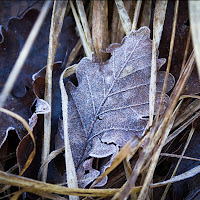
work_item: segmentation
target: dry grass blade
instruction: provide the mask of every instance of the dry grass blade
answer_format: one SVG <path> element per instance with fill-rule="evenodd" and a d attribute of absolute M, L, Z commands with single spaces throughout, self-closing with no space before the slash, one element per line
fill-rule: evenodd
<path fill-rule="evenodd" d="M 42 192 L 35 190 L 34 193 L 35 194 L 39 196 L 43 197 L 47 199 L 58 200 L 66 200 L 66 198 L 62 197 L 59 196 L 54 194 Z M 22 193 L 27 191 L 27 187 L 25 191 L 25 189 L 21 190 L 20 190 L 17 192 L 6 195 L 2 197 L 0 197 L 0 199 L 5 199 L 6 197 L 10 197 L 12 194 L 13 196 L 13 197 L 9 199 L 11 200 L 16 199 L 20 198 L 19 197 Z"/>
<path fill-rule="evenodd" d="M 143 165 L 141 164 L 140 159 L 144 159 L 144 154 L 140 154 L 139 160 L 137 162 L 129 179 L 121 188 L 119 192 L 115 194 L 115 195 L 112 199 L 112 200 L 121 199 L 119 200 L 127 199 L 131 191 L 132 186 L 134 186 L 138 175 L 139 175 L 140 171 L 141 170 Z"/>
<path fill-rule="evenodd" d="M 155 43 L 155 47 L 158 49 L 160 42 L 162 34 L 164 22 L 165 21 L 165 17 L 168 1 L 162 1 L 160 0 L 156 2 L 156 6 L 155 11 L 153 25 L 154 26 L 153 29 L 153 39 Z"/>
<path fill-rule="evenodd" d="M 187 63 L 186 64 L 185 70 L 177 83 L 172 93 L 172 100 L 167 109 L 166 110 L 166 111 L 161 124 L 156 132 L 153 140 L 152 141 L 152 147 L 148 147 L 148 149 L 152 149 L 156 141 L 157 141 L 161 138 L 160 144 L 157 149 L 156 152 L 152 158 L 152 159 L 148 172 L 147 176 L 144 182 L 143 187 L 139 196 L 139 200 L 140 199 L 144 198 L 145 195 L 149 185 L 150 185 L 151 179 L 157 163 L 160 153 L 164 145 L 168 135 L 168 131 L 170 127 L 168 127 L 172 118 L 173 115 L 171 114 L 173 113 L 180 96 L 181 92 L 182 92 L 187 80 L 189 77 L 193 68 L 194 58 L 194 54 L 192 53 Z"/>
<path fill-rule="evenodd" d="M 181 156 L 183 156 L 185 153 L 190 142 L 192 137 L 195 130 L 196 129 L 192 127 L 191 131 L 190 132 L 187 140 L 183 150 L 181 154 Z M 171 183 L 169 183 L 165 189 L 165 190 L 162 196 L 161 200 L 165 200 L 167 193 L 171 185 Z M 175 168 L 171 177 L 172 178 L 174 177 L 179 166 L 182 160 L 182 157 L 178 160 L 178 163 L 177 163 Z"/>
<path fill-rule="evenodd" d="M 102 61 L 108 60 L 107 59 L 107 55 L 102 52 L 103 49 L 104 51 L 107 47 L 109 43 L 108 38 L 108 2 L 107 0 L 103 0 L 101 1 L 94 1 L 93 4 L 93 9 L 92 28 L 92 37 L 95 50 L 96 53 L 98 58 Z"/>
<path fill-rule="evenodd" d="M 145 199 L 150 183 L 151 183 L 155 168 L 157 164 L 161 151 L 169 134 L 174 122 L 175 118 L 178 113 L 181 103 L 177 106 L 177 107 L 169 121 L 169 123 L 165 126 L 161 126 L 161 130 L 157 130 L 163 133 L 162 134 L 160 137 L 161 138 L 159 142 L 158 141 L 158 137 L 154 139 L 153 137 L 148 148 L 150 151 L 150 153 L 146 155 L 148 156 L 149 155 L 150 157 L 151 153 L 151 150 L 152 152 L 154 147 L 154 151 L 153 154 L 151 158 L 151 162 L 146 175 L 141 191 L 139 195 L 138 200 L 140 200 Z M 156 145 L 157 141 L 158 143 L 156 147 Z"/>
<path fill-rule="evenodd" d="M 152 2 L 151 0 L 147 1 L 144 1 L 144 5 L 141 18 L 141 22 L 140 26 L 145 26 L 149 27 L 150 25 L 151 16 Z"/>
<path fill-rule="evenodd" d="M 187 36 L 187 40 L 185 50 L 183 59 L 181 67 L 181 72 L 183 70 L 186 62 L 189 49 L 191 36 L 191 31 L 189 31 Z"/>
<path fill-rule="evenodd" d="M 3 193 L 4 192 L 11 187 L 10 185 L 6 185 L 1 187 L 0 188 L 0 193 Z M 8 170 L 7 173 L 11 173 L 12 172 L 16 169 L 18 168 L 18 164 L 16 164 Z M 1 198 L 0 197 L 0 199 L 1 199 Z"/>
<path fill-rule="evenodd" d="M 124 6 L 124 4 L 122 0 L 115 0 L 115 1 L 118 11 L 120 18 L 124 31 L 127 34 L 125 35 L 129 34 L 129 33 L 131 30 L 131 21 L 126 10 Z"/>
<path fill-rule="evenodd" d="M 55 0 L 53 8 L 53 12 L 52 15 L 50 32 L 49 37 L 49 43 L 48 54 L 46 70 L 45 83 L 45 92 L 44 99 L 51 107 L 52 101 L 52 74 L 54 61 L 56 52 L 58 45 L 59 38 L 62 27 L 63 22 L 67 5 L 67 1 L 63 0 L 64 1 L 59 1 Z M 48 112 L 50 113 L 44 114 L 44 137 L 42 155 L 42 163 L 44 163 L 47 158 L 49 154 L 50 149 L 51 131 L 51 112 Z M 42 177 L 42 181 L 46 181 L 48 169 L 47 165 L 43 172 Z"/>
<path fill-rule="evenodd" d="M 100 197 L 104 198 L 115 195 L 120 190 L 118 189 L 74 189 L 61 186 L 42 182 L 27 178 L 10 174 L 5 172 L 0 171 L 0 183 L 19 187 L 25 188 L 25 191 L 30 192 L 36 194 L 43 193 L 49 193 L 49 194 L 53 193 L 63 195 L 72 195 L 83 196 Z M 151 188 L 159 187 L 167 184 L 177 182 L 194 176 L 200 172 L 200 166 L 198 166 L 190 170 L 171 179 L 153 184 L 150 185 Z M 141 190 L 141 186 L 140 186 L 132 188 L 131 194 L 135 194 Z"/>
<path fill-rule="evenodd" d="M 167 144 L 180 134 L 183 130 L 197 119 L 200 115 L 200 111 L 196 113 L 192 116 L 191 114 L 191 118 L 190 116 L 185 123 L 184 123 L 177 129 L 172 133 L 171 133 L 166 142 L 165 145 Z"/>
<path fill-rule="evenodd" d="M 196 167 L 192 168 L 192 169 L 185 172 L 170 179 L 165 181 L 153 184 L 153 187 L 157 187 L 165 185 L 169 183 L 172 183 L 180 181 L 185 179 L 190 178 L 200 173 L 200 165 L 199 165 Z"/>
<path fill-rule="evenodd" d="M 87 57 L 91 58 L 92 54 L 92 51 L 86 39 L 85 34 L 82 27 L 79 19 L 75 8 L 72 1 L 70 0 L 70 4 L 73 14 L 76 24 L 80 37 L 81 40 L 85 51 L 85 53 Z"/>
<path fill-rule="evenodd" d="M 161 124 L 156 132 L 155 136 L 154 137 L 154 138 L 157 142 L 162 134 L 161 131 L 162 129 L 168 125 L 170 118 L 171 120 L 172 113 L 173 113 L 180 96 L 185 86 L 186 82 L 188 79 L 192 71 L 194 63 L 194 52 L 192 52 L 185 66 L 185 68 L 183 72 L 181 74 L 178 81 L 177 80 L 176 86 L 175 86 L 171 95 L 171 100 L 167 108 L 163 117 L 162 123 Z"/>
<path fill-rule="evenodd" d="M 188 98 L 192 98 L 199 99 L 200 101 L 200 96 L 198 95 L 183 95 L 179 98 L 181 99 Z"/>
<path fill-rule="evenodd" d="M 179 158 L 191 160 L 198 161 L 200 162 L 200 159 L 191 157 L 184 156 L 175 154 L 163 153 L 159 154 L 162 156 L 163 156 L 175 158 Z"/>
<path fill-rule="evenodd" d="M 200 100 L 197 99 L 195 100 L 186 107 L 188 108 L 184 109 L 184 110 L 179 116 L 176 120 L 174 124 L 173 129 L 174 129 L 184 122 L 184 121 L 188 120 L 187 121 L 191 119 L 194 114 L 200 109 Z"/>
<path fill-rule="evenodd" d="M 126 175 L 126 179 L 127 181 L 130 177 L 132 173 L 132 168 L 129 160 L 128 162 L 127 159 L 125 159 L 123 160 L 124 170 Z M 131 194 L 133 193 L 130 194 L 131 200 L 133 200 L 137 199 L 137 194 Z M 135 186 L 134 184 L 133 188 Z"/>
<path fill-rule="evenodd" d="M 12 194 L 8 194 L 2 197 L 0 197 L 0 200 L 3 199 L 8 198 L 12 198 L 10 197 L 16 193 L 10 193 Z"/>
<path fill-rule="evenodd" d="M 111 37 L 111 44 L 114 43 L 120 43 L 125 35 L 125 33 L 122 23 L 124 23 L 120 20 L 119 16 L 118 9 L 116 5 L 116 3 L 114 3 L 113 8 L 112 22 Z M 127 12 L 128 16 L 130 16 L 130 20 L 132 21 L 134 9 L 135 7 L 135 1 L 123 1 L 124 3 L 123 7 L 124 6 Z M 129 33 L 126 34 L 127 36 Z M 130 28 L 131 30 L 131 27 Z"/>
<path fill-rule="evenodd" d="M 64 137 L 65 151 L 65 155 L 66 173 L 67 183 L 69 188 L 78 188 L 78 183 L 77 179 L 75 166 L 73 160 L 70 144 L 68 132 L 68 97 L 64 84 L 63 79 L 65 72 L 67 72 L 68 69 L 66 68 L 60 77 L 60 85 L 62 102 L 62 106 L 63 124 Z M 73 196 L 69 196 L 69 199 L 72 200 L 77 200 L 80 198 Z"/>
<path fill-rule="evenodd" d="M 139 16 L 140 12 L 140 9 L 142 4 L 142 0 L 138 0 L 135 8 L 134 16 L 132 25 L 132 29 L 130 30 L 135 31 L 136 30 Z"/>
<path fill-rule="evenodd" d="M 120 151 L 115 157 L 110 167 L 106 169 L 106 170 L 103 174 L 98 177 L 92 185 L 91 187 L 95 186 L 98 183 L 112 171 L 125 159 L 128 161 L 133 157 L 139 148 L 144 142 L 148 136 L 148 134 L 147 134 L 139 141 L 138 142 L 135 138 L 132 140 L 128 141 Z"/>
<path fill-rule="evenodd" d="M 119 17 L 116 5 L 114 3 L 113 8 L 112 22 L 111 25 L 111 31 L 110 35 L 111 39 L 111 44 L 114 43 L 118 42 L 117 39 L 118 29 Z"/>
<path fill-rule="evenodd" d="M 173 26 L 171 38 L 170 45 L 170 49 L 168 59 L 167 65 L 166 74 L 164 82 L 163 87 L 161 98 L 159 108 L 156 119 L 156 125 L 157 125 L 159 118 L 159 117 L 161 110 L 165 94 L 167 86 L 168 79 L 171 65 L 173 51 L 175 38 L 176 29 L 178 13 L 179 4 L 179 0 L 177 0 L 175 4 L 174 13 Z"/>
<path fill-rule="evenodd" d="M 200 103 L 199 99 L 197 99 L 195 100 L 188 105 L 186 109 L 184 109 L 184 110 L 180 115 L 180 117 L 176 119 L 175 123 L 173 128 L 174 128 L 178 127 L 181 123 L 187 119 L 188 119 L 195 113 L 200 109 Z"/>
<path fill-rule="evenodd" d="M 39 16 L 38 17 L 28 37 L 26 41 L 12 70 L 1 93 L 0 98 L 0 107 L 3 107 L 4 103 L 6 100 L 11 91 L 18 76 L 28 55 L 35 40 L 38 34 L 44 20 L 48 12 L 51 5 L 51 1 L 46 1 L 43 6 Z"/>
<path fill-rule="evenodd" d="M 185 67 L 180 76 L 176 84 L 176 85 L 173 90 L 171 96 L 172 99 L 171 104 L 170 104 L 166 113 L 167 116 L 168 114 L 168 117 L 171 115 L 176 105 L 183 90 L 185 86 L 186 82 L 188 79 L 193 69 L 194 63 L 194 51 L 193 51 L 190 56 L 186 64 L 185 63 Z"/>
<path fill-rule="evenodd" d="M 40 179 L 40 177 L 43 171 L 47 164 L 48 166 L 49 162 L 50 162 L 57 156 L 62 152 L 64 151 L 64 147 L 62 148 L 61 148 L 57 150 L 51 152 L 48 157 L 42 165 L 39 170 L 38 175 L 38 179 Z"/>
<path fill-rule="evenodd" d="M 67 71 L 63 74 L 63 78 L 69 77 L 70 75 L 74 74 L 78 66 L 78 64 L 75 64 L 67 68 Z"/>
<path fill-rule="evenodd" d="M 84 31 L 87 42 L 90 47 L 93 52 L 95 50 L 93 50 L 94 48 L 93 47 L 91 35 L 88 22 L 87 19 L 84 7 L 83 2 L 82 0 L 76 0 L 76 2 L 79 14 L 81 21 Z"/>
<path fill-rule="evenodd" d="M 20 196 L 25 190 L 21 189 L 23 190 L 20 190 L 13 195 L 11 199 L 10 197 L 10 200 L 17 200 Z"/>
<path fill-rule="evenodd" d="M 35 190 L 34 193 L 35 194 L 39 196 L 49 200 L 49 199 L 56 200 L 66 200 L 66 198 L 65 197 L 61 197 L 57 195 L 49 193 L 41 192 L 39 192 Z"/>
<path fill-rule="evenodd" d="M 72 50 L 69 56 L 67 64 L 65 67 L 70 66 L 73 61 L 78 53 L 80 49 L 82 46 L 81 40 L 79 39 L 77 43 L 73 49 Z"/>
<path fill-rule="evenodd" d="M 181 155 L 162 153 L 164 146 L 168 150 L 174 145 L 171 141 L 180 134 L 200 116 L 200 95 L 182 95 L 186 89 L 189 94 L 194 82 L 196 87 L 196 78 L 190 77 L 196 59 L 197 68 L 200 78 L 200 24 L 199 19 L 200 3 L 196 1 L 188 1 L 190 15 L 188 20 L 187 7 L 178 0 L 174 2 L 166 0 L 140 0 L 126 1 L 120 0 L 110 1 L 106 0 L 96 1 L 70 0 L 68 5 L 68 0 L 54 0 L 50 33 L 45 31 L 49 36 L 49 44 L 45 83 L 45 102 L 52 108 L 52 80 L 55 54 L 60 61 L 64 49 L 56 53 L 63 21 L 66 14 L 72 15 L 75 20 L 76 30 L 80 37 L 72 51 L 68 52 L 71 48 L 67 47 L 65 58 L 60 69 L 64 70 L 60 77 L 59 84 L 61 92 L 61 105 L 63 121 L 62 128 L 64 146 L 60 149 L 50 152 L 50 141 L 54 113 L 44 113 L 44 137 L 42 158 L 37 180 L 27 178 L 20 175 L 29 173 L 36 151 L 35 139 L 27 122 L 19 116 L 2 108 L 7 98 L 10 93 L 43 22 L 53 1 L 46 1 L 39 17 L 30 34 L 0 95 L 0 112 L 4 112 L 21 121 L 28 132 L 27 136 L 32 138 L 31 145 L 32 151 L 19 175 L 12 175 L 15 171 L 0 171 L 0 191 L 7 195 L 11 200 L 20 199 L 23 193 L 27 192 L 49 199 L 62 200 L 67 199 L 71 200 L 86 199 L 117 199 L 124 200 L 128 199 L 147 200 L 160 198 L 164 200 L 171 184 L 200 174 L 200 165 L 177 176 L 175 174 L 182 159 L 200 161 L 200 159 L 183 156 L 194 132 L 193 125 L 183 151 Z M 117 73 L 117 78 L 115 77 L 116 63 L 120 62 L 120 66 L 127 67 L 127 74 L 131 66 L 142 65 L 138 59 L 145 60 L 142 54 L 147 50 L 149 53 L 148 62 L 145 66 L 149 65 L 148 72 L 148 88 L 145 83 L 140 85 L 145 88 L 140 101 L 139 92 L 143 90 L 135 86 L 130 87 L 132 80 L 141 79 L 146 80 L 142 73 L 137 73 L 136 78 L 128 79 L 128 83 L 124 80 L 127 75 L 122 77 Z M 152 46 L 148 47 L 142 41 L 138 42 L 139 48 L 135 50 L 136 54 L 132 60 L 128 50 L 135 45 L 133 41 L 127 42 L 131 46 L 123 48 L 127 38 L 131 35 L 136 33 L 141 26 L 147 26 L 140 29 L 151 28 L 153 41 L 148 41 Z M 54 164 L 58 167 L 65 167 L 66 180 L 62 180 L 60 184 L 52 184 L 46 183 L 47 173 L 49 181 L 52 176 L 48 168 L 49 164 L 61 151 L 65 151 L 65 157 L 60 157 L 63 162 L 58 166 L 56 160 Z M 153 184 L 154 181 L 163 177 L 156 169 L 160 170 L 159 160 L 160 156 L 174 157 L 178 162 L 171 179 Z M 131 134 L 138 133 L 142 124 L 132 122 L 132 112 L 138 115 L 138 110 L 134 111 L 133 106 L 142 109 L 144 124 L 140 137 L 134 137 L 128 133 L 128 126 L 133 127 Z M 180 74 L 179 78 L 174 74 L 177 81 L 170 97 L 166 95 L 166 103 L 164 97 L 166 90 L 171 91 L 166 88 L 171 79 L 174 84 L 175 78 L 171 77 L 170 68 L 172 62 L 172 72 L 178 72 L 177 63 L 180 68 Z M 161 55 L 168 56 L 166 72 L 160 73 L 160 62 L 158 62 L 158 50 Z M 127 91 L 131 93 L 135 89 L 134 98 L 140 103 L 126 106 L 123 99 L 128 96 Z M 10 154 L 5 156 L 3 151 L 0 166 L 7 170 L 7 161 L 15 156 Z M 107 85 L 101 90 L 105 93 L 99 91 L 104 82 L 110 82 L 112 72 L 117 85 L 115 89 L 113 82 L 107 93 Z M 71 44 L 72 46 L 77 38 L 73 36 L 74 30 L 74 20 L 69 18 L 69 28 L 73 30 L 67 37 L 72 35 Z M 109 148 L 107 154 L 99 155 L 98 149 L 103 152 L 103 146 L 116 146 L 116 150 L 113 154 Z M 166 186 L 164 193 L 159 197 L 153 193 L 153 188 Z M 111 58 L 115 56 L 114 62 L 106 61 L 109 55 L 104 52 L 110 43 L 121 43 L 122 44 L 112 44 L 107 50 L 111 49 Z M 185 39 L 187 35 L 187 45 L 180 51 L 180 45 L 173 45 Z M 84 55 L 88 63 L 79 62 L 81 68 L 77 65 L 69 66 L 73 62 L 78 62 Z M 126 107 L 131 108 L 131 112 L 125 111 L 118 115 L 113 113 L 120 111 Z M 186 10 L 177 23 L 179 4 L 180 2 L 180 16 L 182 10 Z M 94 107 L 91 115 L 93 120 L 90 126 L 89 111 L 90 106 Z M 117 48 L 121 48 L 123 53 L 116 56 L 112 49 L 118 53 Z M 194 49 L 191 54 L 190 33 L 192 37 Z M 101 92 L 103 99 L 98 107 L 97 101 Z M 118 85 L 128 87 L 118 91 Z M 148 103 L 141 103 L 143 99 L 147 99 Z M 81 143 L 82 138 L 86 140 L 85 145 Z M 115 102 L 122 102 L 118 108 Z M 60 175 L 53 180 L 60 181 Z M 170 48 L 167 47 L 171 35 Z M 108 70 L 111 62 L 113 70 Z M 94 142 L 100 140 L 101 146 Z M 106 183 L 101 190 L 97 188 Z M 163 29 L 166 16 L 165 30 L 166 34 Z M 119 134 L 121 143 L 117 143 Z M 80 161 L 76 161 L 76 157 L 81 157 Z M 69 80 L 73 83 L 63 84 Z M 173 25 L 169 23 L 173 17 Z M 176 27 L 180 32 L 180 34 L 176 33 Z M 55 146 L 59 142 L 56 137 Z M 74 145 L 75 137 L 78 144 Z M 144 46 L 144 51 L 138 52 Z M 184 57 L 180 60 L 180 54 L 182 57 L 184 52 Z M 171 27 L 173 32 L 168 32 Z M 163 41 L 160 46 L 161 36 Z M 13 187 L 16 192 L 12 193 Z M 33 30 L 35 35 L 31 36 Z M 85 52 L 81 50 L 82 45 Z M 125 34 L 128 35 L 122 40 Z M 91 61 L 91 68 L 88 66 Z M 2 36 L 6 36 L 2 31 Z M 123 61 L 124 57 L 128 61 Z M 55 145 L 53 140 L 51 145 Z"/>
<path fill-rule="evenodd" d="M 37 192 L 49 193 L 53 193 L 63 195 L 69 195 L 82 196 L 101 197 L 106 197 L 113 196 L 120 189 L 86 189 L 70 188 L 62 186 L 47 183 L 19 176 L 14 175 L 4 172 L 0 171 L 0 183 L 19 187 L 23 188 L 27 191 L 33 193 Z M 136 187 L 132 189 L 132 193 L 137 193 L 140 189 L 140 187 Z"/>
<path fill-rule="evenodd" d="M 199 22 L 200 14 L 200 2 L 198 1 L 189 1 L 189 11 L 191 27 L 192 39 L 195 52 L 196 61 L 197 63 L 197 67 L 199 76 L 200 78 L 200 20 Z"/>
<path fill-rule="evenodd" d="M 33 149 L 26 162 L 23 168 L 20 173 L 20 175 L 22 175 L 30 165 L 35 155 L 36 151 L 36 145 L 34 136 L 31 129 L 26 121 L 20 116 L 15 113 L 12 112 L 6 109 L 2 108 L 0 108 L 0 112 L 3 112 L 13 117 L 21 122 L 24 126 L 28 132 L 33 142 Z"/>
<path fill-rule="evenodd" d="M 165 17 L 166 10 L 168 1 L 157 1 L 156 6 L 155 14 L 154 15 L 153 34 L 152 53 L 152 60 L 151 77 L 150 82 L 149 101 L 149 126 L 151 126 L 153 122 L 154 109 L 155 105 L 156 87 L 156 76 L 157 72 L 156 59 L 158 49 L 160 42 L 161 36 L 162 34 Z"/>
<path fill-rule="evenodd" d="M 117 193 L 113 199 L 127 199 L 132 187 L 132 185 L 134 185 L 137 178 L 145 162 L 150 155 L 151 157 L 152 151 L 155 147 L 156 143 L 158 142 L 161 137 L 162 139 L 160 145 L 158 146 L 159 150 L 159 152 L 157 148 L 157 153 L 153 155 L 155 157 L 153 158 L 152 159 L 151 164 L 146 178 L 141 192 L 139 198 L 143 199 L 146 194 L 149 184 L 150 186 L 151 179 L 157 163 L 158 158 L 167 138 L 167 136 L 171 127 L 167 127 L 171 122 L 174 110 L 179 99 L 179 97 L 193 68 L 194 58 L 194 54 L 192 51 L 192 53 L 186 64 L 185 68 L 172 93 L 172 99 L 169 104 L 168 108 L 167 108 L 161 124 L 155 134 L 156 135 L 152 134 L 149 135 L 155 136 L 148 139 L 146 143 L 146 148 L 144 148 L 140 156 L 138 161 L 135 166 L 130 178 L 124 185 L 121 189 L 120 193 Z M 178 108 L 181 105 L 179 104 Z"/>

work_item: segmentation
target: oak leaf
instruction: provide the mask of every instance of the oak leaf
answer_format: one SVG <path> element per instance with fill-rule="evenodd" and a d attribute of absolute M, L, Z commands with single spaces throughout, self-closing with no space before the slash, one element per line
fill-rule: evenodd
<path fill-rule="evenodd" d="M 114 155 L 118 152 L 118 149 L 124 145 L 127 141 L 133 137 L 141 137 L 146 126 L 147 122 L 147 117 L 149 113 L 149 90 L 152 50 L 152 46 L 150 38 L 150 30 L 146 27 L 142 27 L 138 31 L 132 32 L 122 40 L 121 45 L 117 44 L 111 44 L 107 50 L 112 56 L 106 63 L 96 63 L 84 57 L 80 62 L 76 71 L 76 75 L 78 82 L 78 87 L 69 82 L 66 87 L 69 97 L 68 110 L 69 114 L 68 125 L 73 158 L 77 169 L 77 173 L 80 187 L 84 187 L 91 182 L 110 165 Z M 160 94 L 164 80 L 165 72 L 158 72 L 157 83 L 157 96 L 156 105 L 159 105 Z M 110 156 L 110 160 L 97 170 L 92 168 L 92 158 L 104 158 Z M 174 77 L 170 75 L 168 83 L 167 92 L 172 89 L 174 82 Z M 165 63 L 165 59 L 157 59 L 157 65 L 159 69 Z M 170 97 L 165 94 L 164 103 L 165 105 Z M 103 182 L 99 186 L 105 184 L 106 180 L 102 180 Z"/>

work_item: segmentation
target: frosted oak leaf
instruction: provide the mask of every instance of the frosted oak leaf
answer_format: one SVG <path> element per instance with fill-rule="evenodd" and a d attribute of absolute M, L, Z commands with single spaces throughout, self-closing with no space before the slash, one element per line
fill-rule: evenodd
<path fill-rule="evenodd" d="M 113 158 L 121 147 L 130 139 L 134 137 L 141 137 L 146 126 L 149 107 L 149 90 L 152 50 L 152 43 L 150 39 L 150 30 L 146 27 L 142 27 L 138 31 L 132 32 L 122 40 L 121 45 L 117 44 L 113 44 L 108 47 L 107 52 L 113 56 L 105 63 L 95 63 L 87 58 L 83 58 L 78 65 L 76 72 L 78 83 L 77 87 L 70 82 L 67 84 L 66 88 L 69 97 L 68 112 L 69 117 L 68 122 L 69 130 L 69 135 L 72 151 L 73 158 L 75 163 L 80 187 L 84 187 L 91 182 L 110 165 Z M 156 105 L 159 105 L 160 94 L 164 80 L 165 72 L 158 72 L 157 83 L 157 99 Z M 110 158 L 98 170 L 92 168 L 92 162 L 94 158 L 106 158 Z M 174 78 L 170 74 L 168 83 L 167 92 L 172 89 L 174 82 Z M 158 69 L 165 63 L 165 59 L 157 59 L 157 63 Z M 163 104 L 166 104 L 169 98 L 166 94 Z M 106 178 L 98 185 L 100 186 L 106 183 Z"/>

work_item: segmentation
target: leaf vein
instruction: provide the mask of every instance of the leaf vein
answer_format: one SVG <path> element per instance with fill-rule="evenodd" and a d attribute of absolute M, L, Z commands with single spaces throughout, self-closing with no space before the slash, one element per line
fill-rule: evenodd
<path fill-rule="evenodd" d="M 131 108 L 143 105 L 150 104 L 147 102 L 143 103 L 137 104 L 126 106 L 120 107 L 106 110 L 98 114 L 101 115 L 102 115 L 108 112 L 114 111 L 121 110 L 129 108 Z"/>

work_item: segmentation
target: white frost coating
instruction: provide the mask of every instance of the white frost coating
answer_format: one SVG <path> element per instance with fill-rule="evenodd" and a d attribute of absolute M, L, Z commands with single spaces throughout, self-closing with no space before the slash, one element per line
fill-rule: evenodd
<path fill-rule="evenodd" d="M 41 70 L 42 71 L 47 67 L 45 66 L 43 67 L 37 72 L 32 75 L 32 79 L 34 82 L 37 78 L 39 74 L 40 72 L 41 74 Z"/>
<path fill-rule="evenodd" d="M 35 81 L 38 77 L 43 76 L 41 74 L 43 73 L 43 69 L 44 71 L 46 69 L 46 65 L 43 67 L 38 71 L 32 75 L 32 80 Z M 63 62 L 60 61 L 56 61 L 58 62 L 54 62 L 54 64 L 61 63 Z M 44 73 L 45 73 L 46 72 L 44 72 Z"/>
<path fill-rule="evenodd" d="M 36 113 L 32 113 L 34 114 L 30 117 L 32 118 L 29 118 L 29 125 L 31 129 L 32 132 L 33 130 L 33 129 L 35 126 L 37 122 L 37 120 L 38 118 Z"/>
<path fill-rule="evenodd" d="M 8 133 L 10 130 L 15 130 L 15 128 L 13 127 L 8 127 L 6 131 L 6 136 L 5 134 L 4 138 L 2 142 L 1 140 L 0 149 L 6 140 L 8 135 Z M 19 135 L 18 136 L 19 138 Z"/>
<path fill-rule="evenodd" d="M 50 112 L 51 111 L 51 107 L 50 106 L 45 100 L 41 99 L 38 98 L 37 100 L 35 113 L 38 114 L 45 114 Z"/>

